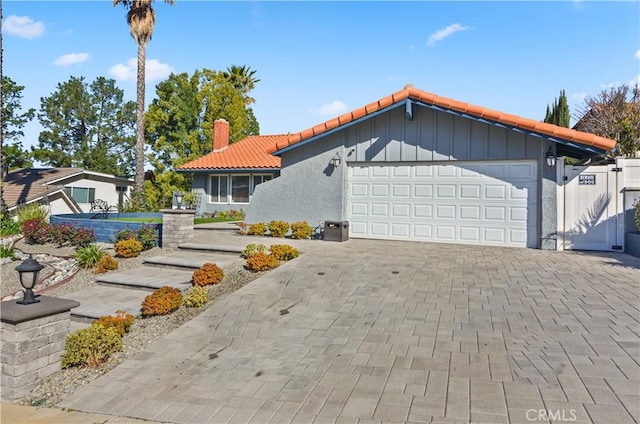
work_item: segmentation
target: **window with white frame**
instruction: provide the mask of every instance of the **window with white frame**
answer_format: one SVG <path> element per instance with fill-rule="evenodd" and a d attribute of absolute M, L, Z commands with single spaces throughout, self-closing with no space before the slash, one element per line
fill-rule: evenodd
<path fill-rule="evenodd" d="M 273 178 L 272 174 L 240 174 L 238 175 L 210 175 L 209 184 L 210 190 L 209 203 L 249 203 L 252 194 L 256 186 Z"/>
<path fill-rule="evenodd" d="M 65 192 L 71 197 L 78 203 L 92 203 L 95 199 L 95 188 L 71 187 L 65 187 Z"/>

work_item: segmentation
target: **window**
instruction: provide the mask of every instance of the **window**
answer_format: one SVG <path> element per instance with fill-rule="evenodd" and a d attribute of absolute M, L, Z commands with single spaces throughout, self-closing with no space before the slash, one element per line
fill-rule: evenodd
<path fill-rule="evenodd" d="M 250 179 L 248 175 L 242 175 L 236 176 L 235 174 L 232 178 L 231 190 L 232 200 L 233 203 L 249 203 L 249 198 L 250 194 L 249 187 L 249 183 Z"/>
<path fill-rule="evenodd" d="M 71 197 L 78 203 L 92 203 L 95 199 L 95 188 L 70 187 L 65 187 L 65 192 Z"/>
<path fill-rule="evenodd" d="M 210 190 L 209 203 L 249 203 L 252 194 L 256 186 L 273 178 L 271 174 L 247 174 L 243 175 L 210 175 Z"/>

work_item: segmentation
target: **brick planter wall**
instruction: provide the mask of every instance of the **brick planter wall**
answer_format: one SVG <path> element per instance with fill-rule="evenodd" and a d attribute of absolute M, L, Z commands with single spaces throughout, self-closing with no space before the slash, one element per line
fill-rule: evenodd
<path fill-rule="evenodd" d="M 180 244 L 192 241 L 194 237 L 194 226 L 195 210 L 164 209 L 160 211 L 163 213 L 162 247 L 175 248 Z"/>
<path fill-rule="evenodd" d="M 79 306 L 79 302 L 39 295 L 40 303 L 25 305 L 16 304 L 15 300 L 2 302 L 0 306 L 1 315 L 0 334 L 2 342 L 0 352 L 2 366 L 1 379 L 1 397 L 3 401 L 14 401 L 25 396 L 43 380 L 61 369 L 61 356 L 65 347 L 65 341 L 70 325 L 70 309 Z"/>

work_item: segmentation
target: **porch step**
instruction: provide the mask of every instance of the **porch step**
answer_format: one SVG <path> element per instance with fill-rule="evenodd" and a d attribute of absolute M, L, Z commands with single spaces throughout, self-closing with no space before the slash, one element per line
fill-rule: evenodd
<path fill-rule="evenodd" d="M 166 268 L 173 268 L 183 270 L 190 270 L 190 273 L 199 268 L 205 263 L 214 263 L 222 268 L 234 262 L 242 260 L 236 252 L 230 253 L 224 253 L 201 250 L 199 251 L 187 251 L 181 250 L 170 255 L 156 256 L 149 257 L 144 259 L 145 266 L 152 266 Z"/>
<path fill-rule="evenodd" d="M 135 316 L 139 316 L 143 299 L 151 292 L 149 290 L 137 289 L 126 289 L 116 286 L 103 286 L 99 285 L 77 291 L 65 296 L 66 298 L 78 301 L 81 305 L 71 310 L 71 316 L 72 322 L 76 322 L 84 324 L 89 324 L 94 320 L 106 315 L 115 315 L 118 310 L 122 310 Z M 81 325 L 75 325 L 76 328 Z"/>
<path fill-rule="evenodd" d="M 117 290 L 128 289 L 142 289 L 148 294 L 152 291 L 164 286 L 169 286 L 177 288 L 184 291 L 191 287 L 191 282 L 193 270 L 185 270 L 171 269 L 148 266 L 140 266 L 142 267 L 112 273 L 102 274 L 96 278 L 96 283 L 101 286 L 117 286 Z M 111 302 L 110 298 L 103 298 L 103 302 L 107 299 Z"/>
<path fill-rule="evenodd" d="M 179 249 L 184 250 L 190 250 L 209 251 L 222 253 L 235 254 L 241 254 L 244 248 L 226 245 L 221 245 L 206 243 L 193 242 L 189 242 L 178 245 Z"/>

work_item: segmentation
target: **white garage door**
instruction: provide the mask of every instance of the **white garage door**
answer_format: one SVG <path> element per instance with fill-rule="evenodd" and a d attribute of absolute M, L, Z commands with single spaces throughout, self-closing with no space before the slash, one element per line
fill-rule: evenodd
<path fill-rule="evenodd" d="M 350 223 L 350 236 L 356 238 L 366 238 L 442 242 L 506 246 L 537 247 L 537 199 L 536 162 L 475 162 L 450 164 L 386 165 L 382 166 L 373 164 L 349 166 L 347 217 Z"/>

